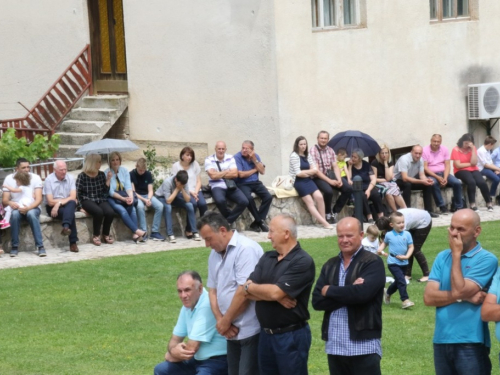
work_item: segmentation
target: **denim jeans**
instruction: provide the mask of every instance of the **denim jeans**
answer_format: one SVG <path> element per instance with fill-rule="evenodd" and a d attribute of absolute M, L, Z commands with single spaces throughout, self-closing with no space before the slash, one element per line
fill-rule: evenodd
<path fill-rule="evenodd" d="M 198 201 L 196 201 L 191 195 L 191 202 L 196 212 L 196 208 L 197 210 L 198 208 L 200 217 L 202 217 L 208 209 L 206 201 L 202 191 L 200 190 L 198 194 Z"/>
<path fill-rule="evenodd" d="M 123 221 L 126 226 L 134 233 L 137 231 L 138 227 L 137 217 L 136 210 L 134 205 L 127 205 L 126 207 L 116 202 L 115 199 L 110 197 L 108 198 L 108 202 L 115 212 L 119 214 Z"/>
<path fill-rule="evenodd" d="M 154 195 L 151 199 L 151 205 L 155 211 L 152 226 L 151 232 L 156 233 L 154 232 L 159 232 L 161 221 L 163 209 L 163 205 Z M 138 221 L 140 229 L 144 231 L 147 231 L 146 213 L 145 206 L 144 202 L 138 198 L 138 203 L 136 208 Z M 148 194 L 144 195 L 139 195 L 147 200 Z"/>
<path fill-rule="evenodd" d="M 69 236 L 69 243 L 72 244 L 77 242 L 78 240 L 77 234 L 77 230 L 75 218 L 76 202 L 72 200 L 67 202 L 65 206 L 58 209 L 58 214 L 57 218 L 62 221 L 62 226 L 67 225 L 71 231 L 71 233 Z M 46 208 L 48 216 L 51 216 L 51 212 L 53 208 L 47 205 Z"/>
<path fill-rule="evenodd" d="M 173 230 L 172 213 L 172 207 L 177 207 L 184 208 L 187 213 L 187 218 L 186 231 L 189 232 L 197 233 L 196 224 L 196 220 L 194 208 L 191 202 L 186 202 L 182 197 L 176 196 L 174 200 L 168 205 L 164 197 L 158 197 L 158 200 L 163 204 L 164 208 L 163 213 L 165 220 L 167 235 L 170 236 L 174 234 Z"/>
<path fill-rule="evenodd" d="M 404 301 L 410 298 L 409 297 L 407 291 L 407 287 L 405 275 L 407 268 L 407 266 L 398 265 L 394 264 L 389 264 L 388 266 L 389 270 L 394 277 L 395 281 L 389 286 L 387 290 L 387 294 L 392 295 L 398 290 L 399 290 L 400 297 L 401 301 Z"/>
<path fill-rule="evenodd" d="M 436 375 L 490 375 L 492 368 L 491 362 L 489 356 L 490 349 L 483 344 L 473 343 L 475 344 L 465 344 L 434 344 L 434 362 Z"/>
<path fill-rule="evenodd" d="M 308 324 L 303 328 L 293 331 L 280 334 L 271 335 L 266 333 L 262 330 L 259 337 L 258 358 L 260 373 L 262 375 L 291 374 L 296 375 L 308 375 L 308 355 L 311 344 L 311 332 Z"/>
<path fill-rule="evenodd" d="M 457 209 L 462 208 L 464 204 L 462 198 L 463 192 L 462 187 L 462 183 L 459 179 L 454 176 L 450 174 L 447 180 L 447 187 L 452 187 L 453 191 L 453 200 L 454 204 Z M 434 199 L 436 206 L 441 207 L 445 205 L 442 197 L 441 190 L 441 186 L 438 181 L 434 177 L 428 176 L 430 178 L 435 182 L 432 186 L 432 191 Z M 445 176 L 443 172 L 438 172 L 437 175 L 441 177 Z"/>
<path fill-rule="evenodd" d="M 154 375 L 227 375 L 227 360 L 225 355 L 217 356 L 204 360 L 199 361 L 194 358 L 180 362 L 171 362 L 165 361 L 157 365 L 154 369 Z"/>
<path fill-rule="evenodd" d="M 259 375 L 258 360 L 258 354 L 259 334 L 240 340 L 227 340 L 227 348 L 228 370 L 228 375 Z"/>
<path fill-rule="evenodd" d="M 481 172 L 482 175 L 487 177 L 487 179 L 491 181 L 490 194 L 491 197 L 495 197 L 497 188 L 500 182 L 500 176 L 490 169 L 484 168 Z"/>
<path fill-rule="evenodd" d="M 17 210 L 12 210 L 12 215 L 10 221 L 11 227 L 11 242 L 12 248 L 18 248 L 19 244 L 19 234 L 21 223 L 21 219 L 27 220 L 30 226 L 35 242 L 36 247 L 38 248 L 43 246 L 43 239 L 40 224 L 39 218 L 40 214 L 40 210 L 38 207 L 28 211 L 26 214 L 22 214 Z"/>
<path fill-rule="evenodd" d="M 223 188 L 216 187 L 211 190 L 213 199 L 219 211 L 227 220 L 231 225 L 241 215 L 248 205 L 248 200 L 241 190 L 237 188 L 231 191 Z M 227 200 L 233 201 L 236 205 L 233 210 L 229 210 L 227 206 Z"/>

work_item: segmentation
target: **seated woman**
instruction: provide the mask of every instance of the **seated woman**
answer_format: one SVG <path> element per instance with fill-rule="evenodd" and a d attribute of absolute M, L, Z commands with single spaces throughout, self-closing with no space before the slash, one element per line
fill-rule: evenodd
<path fill-rule="evenodd" d="M 188 175 L 188 188 L 191 198 L 190 202 L 191 202 L 195 210 L 198 209 L 200 217 L 204 215 L 208 208 L 205 199 L 201 190 L 201 179 L 200 175 L 201 171 L 199 164 L 195 159 L 195 155 L 194 150 L 190 147 L 184 147 L 180 153 L 180 160 L 173 164 L 171 171 L 171 175 L 176 175 L 178 171 L 183 170 L 187 171 Z"/>
<path fill-rule="evenodd" d="M 458 140 L 457 145 L 452 150 L 450 158 L 453 162 L 454 170 L 454 175 L 459 179 L 467 186 L 467 192 L 470 208 L 475 211 L 477 211 L 476 200 L 476 185 L 480 190 L 482 195 L 487 205 L 488 211 L 493 211 L 492 203 L 488 187 L 482 176 L 477 165 L 478 160 L 476 147 L 474 145 L 474 139 L 471 133 L 466 133 Z"/>
<path fill-rule="evenodd" d="M 376 156 L 376 158 L 371 164 L 376 177 L 377 189 L 380 185 L 383 189 L 379 189 L 379 193 L 383 199 L 385 197 L 387 203 L 393 212 L 397 210 L 397 205 L 400 208 L 406 208 L 406 205 L 400 191 L 398 186 L 395 181 L 393 181 L 394 174 L 393 173 L 394 165 L 388 145 L 382 144 L 379 152 Z"/>
<path fill-rule="evenodd" d="M 317 173 L 317 169 L 312 158 L 308 152 L 308 146 L 305 137 L 299 136 L 295 141 L 293 151 L 290 156 L 290 164 L 289 173 L 294 181 L 294 186 L 300 196 L 305 203 L 310 213 L 324 228 L 329 229 L 334 228 L 325 219 L 325 207 L 322 195 L 318 188 L 312 179 Z"/>
<path fill-rule="evenodd" d="M 99 170 L 101 166 L 101 155 L 91 154 L 86 156 L 82 171 L 78 176 L 76 181 L 77 199 L 78 203 L 76 208 L 93 217 L 93 236 L 92 240 L 95 246 L 101 246 L 101 241 L 111 245 L 114 241 L 110 233 L 111 226 L 114 216 L 114 212 L 107 200 L 107 195 L 109 190 L 110 180 L 103 172 Z M 101 236 L 101 225 L 102 227 L 102 239 Z"/>
<path fill-rule="evenodd" d="M 121 166 L 122 159 L 120 154 L 117 152 L 112 152 L 110 155 L 110 167 L 105 172 L 110 181 L 108 202 L 115 212 L 120 215 L 125 225 L 132 231 L 133 235 L 132 240 L 137 243 L 147 241 L 147 236 L 146 232 L 138 228 L 138 224 L 136 210 L 134 202 L 134 194 L 131 183 L 129 171 L 124 167 Z"/>
<path fill-rule="evenodd" d="M 373 224 L 374 222 L 372 214 L 368 202 L 368 198 L 372 201 L 378 217 L 383 217 L 383 210 L 382 199 L 376 187 L 376 180 L 374 172 L 372 168 L 368 162 L 363 160 L 364 154 L 361 149 L 353 149 L 351 156 L 351 166 L 350 164 L 351 179 L 353 180 L 356 175 L 362 178 L 362 188 L 365 193 L 363 196 L 363 212 L 369 223 Z"/>

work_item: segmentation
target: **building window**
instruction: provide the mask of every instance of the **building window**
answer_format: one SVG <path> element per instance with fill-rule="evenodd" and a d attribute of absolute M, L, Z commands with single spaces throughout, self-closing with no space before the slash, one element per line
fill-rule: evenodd
<path fill-rule="evenodd" d="M 471 19 L 471 2 L 476 0 L 430 0 L 430 19 L 433 21 L 441 21 L 459 19 Z"/>
<path fill-rule="evenodd" d="M 311 0 L 312 10 L 312 25 L 313 29 L 335 29 L 360 26 L 360 0 Z"/>

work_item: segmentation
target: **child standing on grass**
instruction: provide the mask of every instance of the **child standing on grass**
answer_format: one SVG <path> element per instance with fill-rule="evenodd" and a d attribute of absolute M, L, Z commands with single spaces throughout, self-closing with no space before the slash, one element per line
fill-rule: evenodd
<path fill-rule="evenodd" d="M 3 185 L 3 188 L 8 189 L 12 193 L 11 197 L 12 197 L 11 201 L 18 203 L 20 207 L 29 207 L 35 201 L 34 196 L 33 190 L 30 186 L 31 175 L 29 173 L 21 172 L 17 172 L 13 177 L 17 184 L 17 187 L 7 186 L 9 185 Z M 6 229 L 10 227 L 10 219 L 13 209 L 8 205 L 5 209 L 5 214 L 4 219 L 0 221 L 0 229 Z"/>
<path fill-rule="evenodd" d="M 410 233 L 404 230 L 405 226 L 405 221 L 402 213 L 396 211 L 390 214 L 390 226 L 394 229 L 386 233 L 384 241 L 378 249 L 378 253 L 385 256 L 389 255 L 387 263 L 389 270 L 394 277 L 395 281 L 388 288 L 384 290 L 384 302 L 389 305 L 391 295 L 398 289 L 402 303 L 402 308 L 405 309 L 415 305 L 409 298 L 407 291 L 407 287 L 405 275 L 408 264 L 408 260 L 411 256 L 413 252 L 413 241 Z M 383 252 L 387 245 L 389 246 L 389 254 Z"/>
<path fill-rule="evenodd" d="M 362 246 L 367 250 L 373 253 L 378 253 L 378 251 L 380 244 L 379 238 L 380 232 L 377 226 L 375 225 L 369 225 L 366 231 L 366 237 L 363 238 L 362 242 Z"/>

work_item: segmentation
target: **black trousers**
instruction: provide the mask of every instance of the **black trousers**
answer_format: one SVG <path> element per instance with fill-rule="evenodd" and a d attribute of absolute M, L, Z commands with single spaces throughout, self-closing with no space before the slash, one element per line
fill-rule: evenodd
<path fill-rule="evenodd" d="M 481 194 L 483 198 L 487 204 L 491 202 L 491 199 L 488 187 L 485 180 L 483 179 L 483 175 L 478 171 L 468 171 L 462 170 L 455 173 L 455 177 L 459 178 L 467 187 L 467 192 L 469 204 L 475 204 L 476 186 L 479 187 Z"/>
<path fill-rule="evenodd" d="M 380 363 L 381 357 L 377 354 L 368 354 L 366 355 L 348 356 L 328 355 L 328 362 L 330 375 L 381 375 Z"/>
<path fill-rule="evenodd" d="M 408 266 L 406 272 L 406 276 L 411 276 L 412 272 L 413 258 L 416 259 L 421 269 L 424 276 L 429 276 L 430 273 L 426 258 L 421 250 L 424 243 L 432 227 L 432 221 L 427 227 L 418 229 L 413 229 L 409 230 L 413 240 L 414 250 L 412 256 L 410 257 Z"/>
<path fill-rule="evenodd" d="M 89 214 L 93 216 L 93 235 L 98 237 L 101 233 L 101 224 L 102 226 L 102 233 L 104 236 L 108 236 L 110 232 L 111 225 L 114 218 L 115 213 L 113 209 L 106 200 L 100 203 L 89 200 L 84 200 L 81 204 L 83 209 Z"/>
<path fill-rule="evenodd" d="M 272 201 L 272 196 L 260 180 L 255 182 L 253 182 L 242 184 L 238 184 L 238 187 L 243 193 L 247 198 L 249 203 L 247 207 L 254 218 L 256 222 L 261 222 L 265 221 L 269 211 Z M 258 210 L 252 195 L 251 197 L 252 192 L 256 194 L 261 200 L 261 204 Z"/>
<path fill-rule="evenodd" d="M 319 178 L 312 179 L 316 184 L 318 188 L 322 193 L 325 204 L 325 209 L 326 213 L 332 212 L 335 213 L 339 213 L 343 208 L 347 202 L 351 195 L 353 191 L 352 186 L 348 184 L 347 179 L 342 178 L 342 188 L 334 187 L 329 184 L 325 181 Z M 333 189 L 338 190 L 340 194 L 333 208 L 332 207 L 333 193 Z"/>
<path fill-rule="evenodd" d="M 411 190 L 423 190 L 424 205 L 424 209 L 429 212 L 432 212 L 432 186 L 428 186 L 420 184 L 415 184 L 398 179 L 396 182 L 402 193 L 403 198 L 407 207 L 410 208 L 411 206 Z"/>

